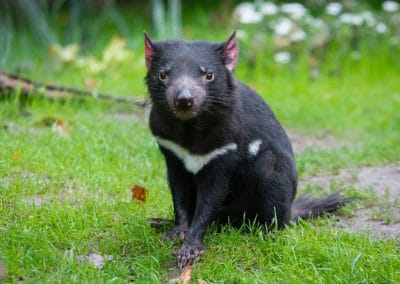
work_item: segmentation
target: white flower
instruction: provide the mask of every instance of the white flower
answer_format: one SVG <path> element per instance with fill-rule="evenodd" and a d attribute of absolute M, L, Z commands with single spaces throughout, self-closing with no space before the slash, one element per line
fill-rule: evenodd
<path fill-rule="evenodd" d="M 315 29 L 321 30 L 322 29 L 326 29 L 327 27 L 327 25 L 323 20 L 319 18 L 315 18 L 311 16 L 310 16 L 306 18 L 306 23 Z"/>
<path fill-rule="evenodd" d="M 238 5 L 235 10 L 235 13 L 239 16 L 239 20 L 240 22 L 245 24 L 258 23 L 262 21 L 263 16 L 260 12 L 256 11 L 255 6 L 253 3 L 247 2 L 243 2 Z"/>
<path fill-rule="evenodd" d="M 329 2 L 325 9 L 325 12 L 330 15 L 336 16 L 340 14 L 342 10 L 343 6 L 341 3 L 337 2 L 331 2 L 330 4 Z"/>
<path fill-rule="evenodd" d="M 292 55 L 288 52 L 279 52 L 274 55 L 274 61 L 278 63 L 286 64 L 286 63 L 290 62 L 291 56 Z"/>
<path fill-rule="evenodd" d="M 260 7 L 260 12 L 264 15 L 276 15 L 278 12 L 278 8 L 274 3 L 270 2 L 263 2 Z"/>
<path fill-rule="evenodd" d="M 281 6 L 281 11 L 292 16 L 294 19 L 298 19 L 306 15 L 307 11 L 303 5 L 299 3 L 286 3 Z"/>
<path fill-rule="evenodd" d="M 367 25 L 371 27 L 376 25 L 376 21 L 374 16 L 372 12 L 369 11 L 365 11 L 361 13 L 362 18 L 363 18 Z"/>
<path fill-rule="evenodd" d="M 386 33 L 388 29 L 387 28 L 386 24 L 385 24 L 381 22 L 377 24 L 375 29 L 376 29 L 377 32 L 383 34 L 381 33 Z"/>
<path fill-rule="evenodd" d="M 246 40 L 248 37 L 248 35 L 246 31 L 242 30 L 238 29 L 240 30 L 236 30 L 236 37 L 239 39 Z"/>
<path fill-rule="evenodd" d="M 339 18 L 339 22 L 342 23 L 358 26 L 362 25 L 364 19 L 363 18 L 361 15 L 350 13 L 343 13 Z"/>
<path fill-rule="evenodd" d="M 394 1 L 384 1 L 382 5 L 382 9 L 387 12 L 395 12 L 399 10 L 400 8 L 400 4 Z"/>
<path fill-rule="evenodd" d="M 280 36 L 284 36 L 289 34 L 294 26 L 294 24 L 290 19 L 286 18 L 283 18 L 279 20 L 279 22 L 275 25 L 274 30 L 275 34 Z"/>
<path fill-rule="evenodd" d="M 290 35 L 290 37 L 291 41 L 295 42 L 299 42 L 305 40 L 307 36 L 306 32 L 305 31 L 300 29 L 301 30 L 297 30 Z"/>

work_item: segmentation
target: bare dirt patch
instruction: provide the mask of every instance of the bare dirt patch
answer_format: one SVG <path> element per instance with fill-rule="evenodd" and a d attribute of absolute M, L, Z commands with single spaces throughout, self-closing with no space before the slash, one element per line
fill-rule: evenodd
<path fill-rule="evenodd" d="M 306 178 L 299 182 L 299 189 L 312 185 L 320 186 L 323 188 L 328 188 L 332 185 L 337 186 L 346 185 L 351 186 L 365 192 L 372 192 L 375 196 L 375 200 L 369 203 L 361 202 L 351 217 L 339 217 L 338 226 L 355 233 L 367 233 L 376 239 L 382 239 L 393 238 L 400 239 L 400 164 L 393 164 L 389 165 L 340 170 L 338 175 L 322 175 Z M 295 153 L 300 153 L 309 148 L 317 150 L 326 150 L 346 146 L 353 146 L 348 142 L 338 140 L 328 133 L 323 133 L 318 136 L 311 136 L 289 129 L 287 132 L 292 144 Z"/>
<path fill-rule="evenodd" d="M 351 185 L 361 190 L 373 190 L 376 197 L 376 202 L 372 205 L 364 205 L 364 207 L 358 208 L 351 217 L 340 217 L 339 225 L 347 230 L 358 233 L 369 233 L 373 238 L 380 239 L 393 238 L 400 239 L 400 164 L 392 164 L 390 165 L 368 167 L 357 169 L 347 169 L 340 171 L 338 175 L 322 175 L 306 179 L 300 182 L 299 187 L 305 187 L 311 184 L 323 187 L 329 187 L 331 183 Z"/>
<path fill-rule="evenodd" d="M 285 129 L 288 135 L 292 144 L 293 150 L 296 154 L 302 152 L 308 148 L 319 150 L 323 150 L 340 147 L 345 146 L 349 143 L 343 141 L 339 141 L 332 136 L 328 133 L 322 133 L 317 136 L 313 136 L 307 135 L 291 129 Z"/>

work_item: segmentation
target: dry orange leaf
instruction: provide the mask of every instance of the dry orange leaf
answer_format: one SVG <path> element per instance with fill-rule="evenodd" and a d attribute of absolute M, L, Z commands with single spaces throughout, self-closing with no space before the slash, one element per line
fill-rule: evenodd
<path fill-rule="evenodd" d="M 20 158 L 21 154 L 19 151 L 15 151 L 12 155 L 13 160 L 14 159 L 16 159 Z"/>
<path fill-rule="evenodd" d="M 147 198 L 148 194 L 148 190 L 145 188 L 139 185 L 135 185 L 132 189 L 131 187 L 132 195 L 132 199 L 141 202 L 145 202 Z"/>
<path fill-rule="evenodd" d="M 178 283 L 187 284 L 191 282 L 192 276 L 192 267 L 189 265 L 185 267 L 181 274 L 180 274 L 178 278 L 172 279 L 169 280 L 169 283 Z"/>
<path fill-rule="evenodd" d="M 69 130 L 67 126 L 62 120 L 58 119 L 53 123 L 52 127 L 52 131 L 56 133 L 61 136 L 67 136 L 69 134 Z"/>
<path fill-rule="evenodd" d="M 96 85 L 96 80 L 93 78 L 87 78 L 85 81 L 85 83 L 86 87 L 90 88 L 94 88 Z"/>

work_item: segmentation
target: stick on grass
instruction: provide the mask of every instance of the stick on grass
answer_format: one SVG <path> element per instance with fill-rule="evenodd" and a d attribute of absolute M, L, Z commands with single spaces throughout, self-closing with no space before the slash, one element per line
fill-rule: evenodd
<path fill-rule="evenodd" d="M 65 99 L 71 97 L 92 98 L 117 102 L 120 103 L 132 104 L 141 109 L 145 109 L 150 105 L 150 101 L 147 99 L 128 98 L 120 97 L 114 95 L 79 89 L 72 87 L 41 83 L 25 78 L 15 74 L 0 72 L 0 91 L 12 92 L 17 90 L 26 95 L 32 96 L 38 93 L 48 98 L 55 99 Z"/>

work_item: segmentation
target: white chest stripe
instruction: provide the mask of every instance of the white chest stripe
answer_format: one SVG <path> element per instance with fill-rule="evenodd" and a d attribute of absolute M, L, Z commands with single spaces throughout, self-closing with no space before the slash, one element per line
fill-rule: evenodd
<path fill-rule="evenodd" d="M 217 157 L 225 154 L 229 151 L 236 151 L 238 146 L 234 143 L 231 143 L 216 149 L 206 154 L 202 155 L 191 154 L 188 150 L 179 145 L 174 142 L 160 137 L 156 137 L 158 144 L 169 150 L 175 154 L 178 158 L 182 160 L 185 167 L 188 171 L 194 174 L 198 173 L 200 170 L 212 160 Z"/>
<path fill-rule="evenodd" d="M 250 156 L 256 156 L 260 149 L 261 143 L 262 145 L 262 141 L 260 139 L 256 139 L 258 140 L 255 140 L 248 145 L 248 151 Z"/>

